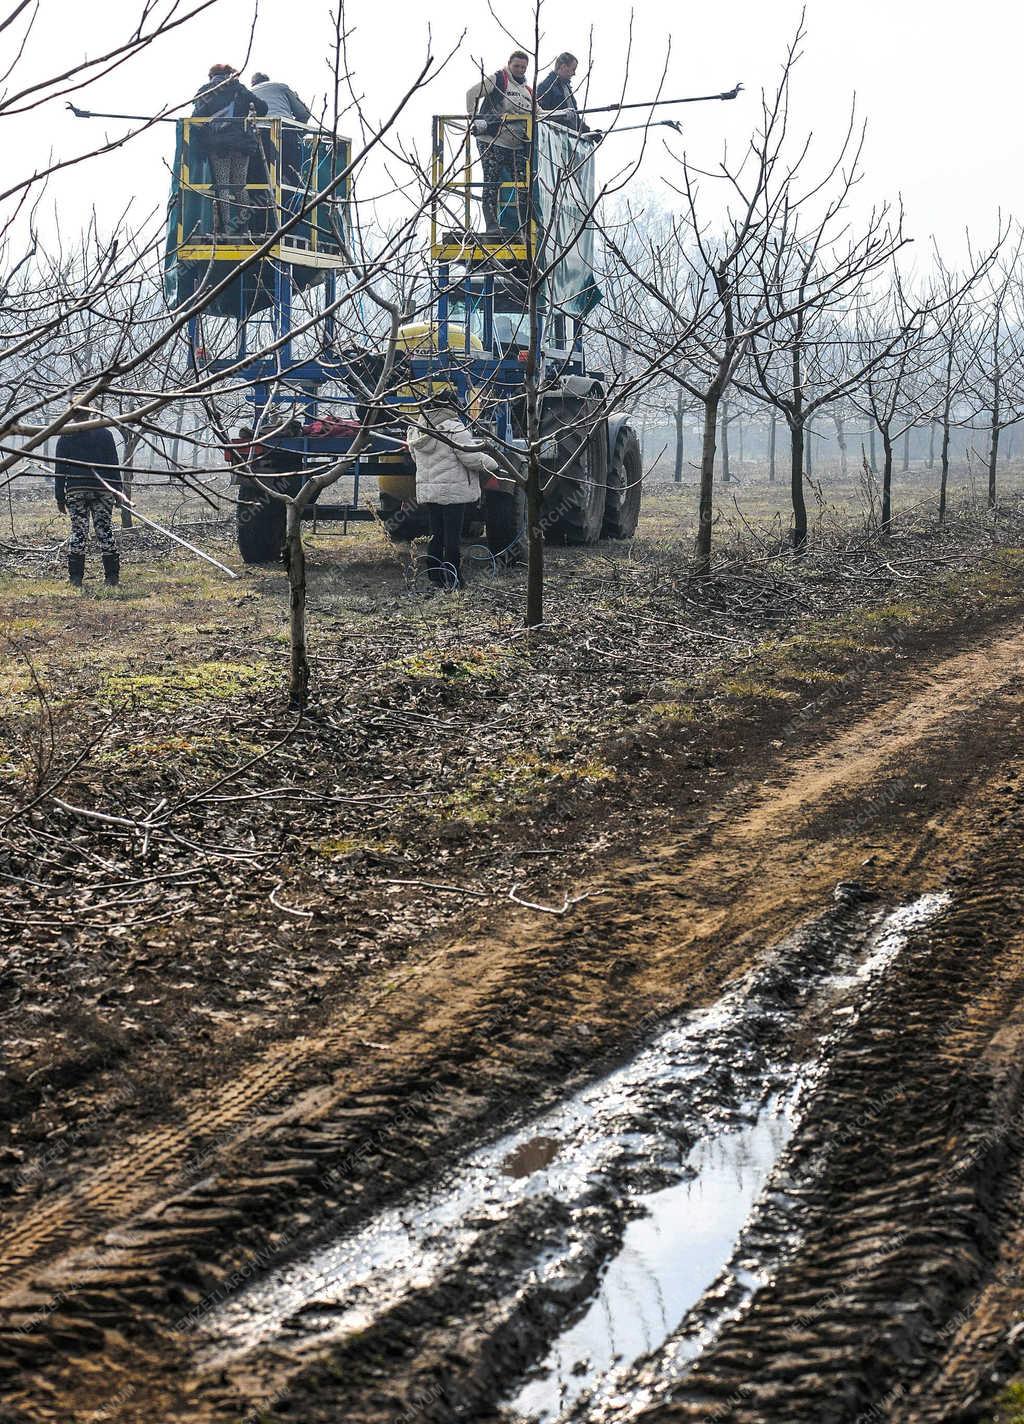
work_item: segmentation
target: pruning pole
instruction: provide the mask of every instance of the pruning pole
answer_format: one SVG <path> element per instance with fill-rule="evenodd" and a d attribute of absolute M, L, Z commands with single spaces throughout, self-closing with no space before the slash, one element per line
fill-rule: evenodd
<path fill-rule="evenodd" d="M 238 575 L 228 567 L 193 544 L 139 512 L 133 502 L 124 497 L 123 493 L 108 484 L 99 477 L 101 483 L 106 491 L 114 496 L 120 505 L 128 508 L 134 516 L 144 523 L 210 563 L 233 579 L 237 579 Z"/>

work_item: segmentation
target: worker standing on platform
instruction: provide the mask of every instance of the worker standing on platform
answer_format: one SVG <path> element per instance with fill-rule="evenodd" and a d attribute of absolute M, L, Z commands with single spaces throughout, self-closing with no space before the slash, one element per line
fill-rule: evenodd
<path fill-rule="evenodd" d="M 266 118 L 282 118 L 282 155 L 286 181 L 297 185 L 300 181 L 302 169 L 301 134 L 294 124 L 308 124 L 312 116 L 310 110 L 289 85 L 279 81 L 273 81 L 263 72 L 254 72 L 251 82 L 251 92 L 266 104 Z"/>
<path fill-rule="evenodd" d="M 192 117 L 206 119 L 206 123 L 198 126 L 197 149 L 210 163 L 215 196 L 213 220 L 214 231 L 223 235 L 248 236 L 250 228 L 250 214 L 246 192 L 250 159 L 261 155 L 258 136 L 246 122 L 251 110 L 260 118 L 267 113 L 267 104 L 242 85 L 235 70 L 229 65 L 219 64 L 211 67 L 208 81 L 196 94 Z"/>
<path fill-rule="evenodd" d="M 572 87 L 572 80 L 578 68 L 578 59 L 568 51 L 558 55 L 552 70 L 539 85 L 537 91 L 538 107 L 546 112 L 556 122 L 578 134 L 596 142 L 604 136 L 600 131 L 590 129 L 582 119 Z"/>
<path fill-rule="evenodd" d="M 113 435 L 108 428 L 85 430 L 74 428 L 93 417 L 93 412 L 79 409 L 72 416 L 70 426 L 57 438 L 55 493 L 58 511 L 70 514 L 71 530 L 67 557 L 69 578 L 73 586 L 82 587 L 90 517 L 101 552 L 105 583 L 112 587 L 119 582 L 119 555 L 113 532 L 111 516 L 117 497 L 123 486 L 121 467 Z"/>
<path fill-rule="evenodd" d="M 289 85 L 279 81 L 271 81 L 265 73 L 257 72 L 252 75 L 251 92 L 266 103 L 266 116 L 272 118 L 278 117 L 295 120 L 304 124 L 311 120 L 311 111 Z"/>
<path fill-rule="evenodd" d="M 502 183 L 525 183 L 528 149 L 524 119 L 532 112 L 532 90 L 525 82 L 529 58 L 523 50 L 515 50 L 509 57 L 506 67 L 492 76 L 485 76 L 467 92 L 466 104 L 478 145 L 483 172 L 482 205 L 487 238 L 499 240 L 505 236 L 499 221 L 498 194 Z M 518 210 L 521 227 L 525 212 L 525 193 L 519 190 Z"/>

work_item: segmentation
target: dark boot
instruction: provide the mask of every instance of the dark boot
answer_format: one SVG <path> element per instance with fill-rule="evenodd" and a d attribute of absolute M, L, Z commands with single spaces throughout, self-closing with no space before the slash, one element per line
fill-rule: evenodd
<path fill-rule="evenodd" d="M 105 584 L 109 586 L 116 586 L 119 582 L 119 553 L 116 551 L 109 554 L 103 554 L 102 559 Z"/>
<path fill-rule="evenodd" d="M 78 554 L 69 552 L 67 558 L 69 582 L 76 587 L 81 587 L 83 582 L 85 563 L 85 553 Z"/>
<path fill-rule="evenodd" d="M 488 192 L 483 195 L 481 204 L 484 221 L 484 240 L 488 242 L 501 241 L 504 235 L 500 225 L 498 216 L 497 197 Z"/>

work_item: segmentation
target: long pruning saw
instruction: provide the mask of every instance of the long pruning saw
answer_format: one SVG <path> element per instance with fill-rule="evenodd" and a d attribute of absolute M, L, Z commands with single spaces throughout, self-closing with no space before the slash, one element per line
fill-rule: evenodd
<path fill-rule="evenodd" d="M 609 113 L 619 113 L 626 110 L 649 108 L 665 105 L 702 102 L 729 101 L 736 99 L 743 90 L 743 85 L 739 82 L 730 90 L 716 94 L 624 103 L 614 103 L 601 106 L 587 107 L 578 111 L 589 115 Z M 683 132 L 681 124 L 677 121 L 670 119 L 653 119 L 645 123 L 627 125 L 620 128 L 613 127 L 606 130 L 606 136 L 662 126 L 669 127 L 679 134 Z"/>
<path fill-rule="evenodd" d="M 680 121 L 668 120 L 653 120 L 648 123 L 628 125 L 621 127 L 612 127 L 603 131 L 605 138 L 610 137 L 618 134 L 649 129 L 660 126 L 668 127 L 680 134 L 684 133 Z"/>
<path fill-rule="evenodd" d="M 613 103 L 600 106 L 582 108 L 579 112 L 589 114 L 617 112 L 628 109 L 649 108 L 675 104 L 718 101 L 730 101 L 736 99 L 743 90 L 743 84 L 737 83 L 731 90 L 715 94 L 683 97 L 672 99 L 656 99 L 649 101 L 632 101 L 628 103 Z"/>

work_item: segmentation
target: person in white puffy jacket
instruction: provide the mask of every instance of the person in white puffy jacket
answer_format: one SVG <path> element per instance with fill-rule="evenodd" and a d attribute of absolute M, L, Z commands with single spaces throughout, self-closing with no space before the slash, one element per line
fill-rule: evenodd
<path fill-rule="evenodd" d="M 428 579 L 437 586 L 451 589 L 463 586 L 461 571 L 461 537 L 466 506 L 477 501 L 480 491 L 480 474 L 493 474 L 500 468 L 493 457 L 478 449 L 479 437 L 469 428 L 454 402 L 443 395 L 434 395 L 408 428 L 407 440 L 416 468 L 416 500 L 428 513 L 430 533 L 427 555 Z"/>

